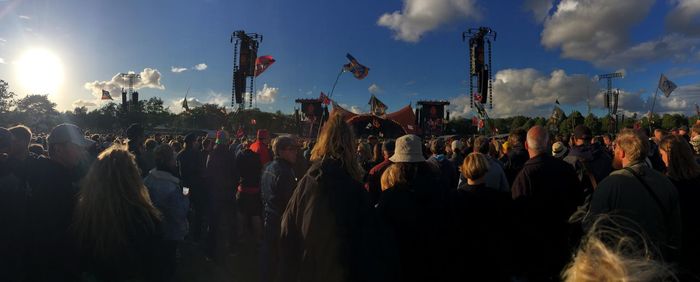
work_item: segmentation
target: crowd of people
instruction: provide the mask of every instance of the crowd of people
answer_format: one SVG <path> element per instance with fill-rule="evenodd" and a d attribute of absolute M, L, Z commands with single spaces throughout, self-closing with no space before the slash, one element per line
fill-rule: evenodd
<path fill-rule="evenodd" d="M 339 114 L 330 117 L 316 140 L 304 140 L 291 135 L 274 136 L 261 128 L 252 140 L 233 138 L 223 129 L 211 137 L 194 133 L 179 135 L 147 134 L 139 124 L 130 125 L 122 134 L 87 134 L 73 124 L 59 124 L 47 135 L 35 135 L 22 124 L 0 131 L 0 281 L 174 281 L 178 263 L 178 250 L 186 240 L 195 243 L 214 264 L 238 253 L 241 244 L 254 243 L 260 255 L 258 272 L 261 281 L 690 281 L 700 281 L 700 206 L 700 124 L 674 131 L 626 129 L 615 135 L 594 136 L 588 127 L 579 124 L 570 136 L 554 135 L 542 126 L 513 130 L 505 140 L 482 136 L 420 139 L 417 135 L 405 135 L 395 139 L 357 138 Z"/>

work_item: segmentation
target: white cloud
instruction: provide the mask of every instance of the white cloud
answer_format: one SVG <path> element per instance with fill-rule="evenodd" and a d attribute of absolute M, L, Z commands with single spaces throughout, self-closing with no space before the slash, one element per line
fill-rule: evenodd
<path fill-rule="evenodd" d="M 382 89 L 377 85 L 373 83 L 369 86 L 368 90 L 370 94 L 374 94 L 375 95 L 383 91 L 382 90 Z"/>
<path fill-rule="evenodd" d="M 31 20 L 31 17 L 30 17 L 26 15 L 19 15 L 18 17 L 23 20 Z"/>
<path fill-rule="evenodd" d="M 558 99 L 561 104 L 585 106 L 588 92 L 595 93 L 597 88 L 596 84 L 589 76 L 579 74 L 567 75 L 563 69 L 556 70 L 548 75 L 543 74 L 534 69 L 508 69 L 499 71 L 495 76 L 493 88 L 493 94 L 494 104 L 493 109 L 489 111 L 491 117 L 505 117 L 518 115 L 539 116 L 548 116 L 551 112 L 554 102 Z M 468 116 L 472 114 L 473 110 L 469 105 L 470 100 L 468 95 L 461 95 L 451 100 L 450 109 L 455 116 Z"/>
<path fill-rule="evenodd" d="M 127 89 L 129 86 L 129 79 L 117 73 L 110 81 L 98 81 L 88 82 L 84 84 L 84 88 L 91 91 L 94 97 L 101 97 L 101 90 L 108 90 L 114 97 L 114 93 L 120 93 L 122 88 Z M 163 90 L 166 88 L 162 85 L 160 80 L 161 76 L 160 72 L 156 69 L 146 68 L 139 73 L 140 78 L 135 78 L 133 88 L 136 90 L 144 88 L 147 88 Z M 129 74 L 133 74 L 136 72 L 130 71 Z"/>
<path fill-rule="evenodd" d="M 256 98 L 256 102 L 262 104 L 270 104 L 274 103 L 277 97 L 279 92 L 279 88 L 274 87 L 270 87 L 266 84 L 264 84 L 262 89 L 258 90 L 255 96 Z"/>
<path fill-rule="evenodd" d="M 208 67 L 205 63 L 202 63 L 195 65 L 193 68 L 198 71 L 202 71 L 207 69 Z"/>
<path fill-rule="evenodd" d="M 526 0 L 524 6 L 525 4 L 525 9 L 531 11 L 536 21 L 541 22 L 545 20 L 553 6 L 553 0 Z"/>
<path fill-rule="evenodd" d="M 666 28 L 672 32 L 682 33 L 687 35 L 700 36 L 700 1 L 696 0 L 675 0 L 671 2 L 676 4 L 666 17 Z"/>
<path fill-rule="evenodd" d="M 692 59 L 692 52 L 698 48 L 700 44 L 700 38 L 694 38 L 675 33 L 664 36 L 660 39 L 643 42 L 618 52 L 612 53 L 594 60 L 595 64 L 601 66 L 608 66 L 631 65 L 636 63 L 652 61 L 662 59 L 671 59 L 677 62 L 683 62 Z"/>
<path fill-rule="evenodd" d="M 95 107 L 98 105 L 94 102 L 81 99 L 77 99 L 79 100 L 76 100 L 71 104 L 75 107 Z"/>
<path fill-rule="evenodd" d="M 179 67 L 171 66 L 171 72 L 176 73 L 180 73 L 188 70 L 186 69 L 188 68 L 180 67 Z"/>
<path fill-rule="evenodd" d="M 341 107 L 353 113 L 358 114 L 362 114 L 363 112 L 362 108 L 354 105 L 342 104 L 340 104 Z"/>
<path fill-rule="evenodd" d="M 469 18 L 474 19 L 480 19 L 480 14 L 476 6 L 476 0 L 403 0 L 403 6 L 402 10 L 383 14 L 378 20 L 377 24 L 391 29 L 394 33 L 394 39 L 410 42 L 418 42 L 424 33 L 438 28 L 443 25 L 457 20 Z"/>
<path fill-rule="evenodd" d="M 5 60 L 2 58 L 0 58 L 0 64 L 6 64 Z"/>
<path fill-rule="evenodd" d="M 561 0 L 557 6 L 553 14 L 547 17 L 544 22 L 544 28 L 541 35 L 541 44 L 550 49 L 560 48 L 562 52 L 562 57 L 589 61 L 600 64 L 605 62 L 600 60 L 623 50 L 626 46 L 630 29 L 644 19 L 649 12 L 655 0 Z"/>

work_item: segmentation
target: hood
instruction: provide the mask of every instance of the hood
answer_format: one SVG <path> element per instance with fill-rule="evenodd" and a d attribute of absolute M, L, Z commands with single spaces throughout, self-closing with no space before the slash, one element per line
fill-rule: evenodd
<path fill-rule="evenodd" d="M 595 143 L 590 145 L 575 146 L 570 149 L 569 156 L 575 156 L 580 158 L 586 161 L 591 161 L 599 157 L 604 153 L 603 147 L 599 143 Z"/>
<path fill-rule="evenodd" d="M 175 183 L 175 184 L 179 184 L 180 180 L 176 177 L 171 174 L 171 173 L 164 171 L 158 170 L 154 168 L 149 173 L 149 175 L 157 179 L 163 180 Z"/>

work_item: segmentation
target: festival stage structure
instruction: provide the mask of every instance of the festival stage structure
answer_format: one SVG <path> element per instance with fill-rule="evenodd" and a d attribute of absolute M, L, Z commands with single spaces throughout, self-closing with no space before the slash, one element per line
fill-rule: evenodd
<path fill-rule="evenodd" d="M 243 30 L 235 31 L 231 34 L 230 42 L 234 45 L 233 60 L 233 72 L 232 95 L 232 106 L 239 105 L 239 109 L 245 109 L 245 99 L 244 94 L 248 94 L 249 109 L 253 107 L 254 91 L 254 80 L 256 76 L 256 62 L 258 49 L 263 37 L 256 33 L 247 33 Z"/>
<path fill-rule="evenodd" d="M 488 127 L 493 134 L 497 130 L 490 121 L 486 108 L 487 103 L 489 109 L 493 109 L 493 94 L 492 87 L 493 83 L 492 72 L 492 41 L 495 41 L 497 33 L 489 27 L 481 27 L 477 28 L 472 28 L 462 33 L 463 42 L 468 40 L 469 48 L 469 78 L 468 76 L 469 85 L 470 107 L 476 110 L 475 117 L 479 118 L 474 122 L 480 131 L 483 127 Z"/>
<path fill-rule="evenodd" d="M 616 133 L 617 129 L 622 122 L 624 122 L 624 115 L 618 115 L 619 90 L 613 92 L 612 87 L 612 80 L 615 78 L 623 78 L 624 74 L 620 72 L 613 73 L 603 74 L 597 76 L 598 80 L 607 79 L 607 89 L 605 95 L 605 107 L 608 111 L 607 118 L 610 120 L 608 128 L 608 133 Z"/>

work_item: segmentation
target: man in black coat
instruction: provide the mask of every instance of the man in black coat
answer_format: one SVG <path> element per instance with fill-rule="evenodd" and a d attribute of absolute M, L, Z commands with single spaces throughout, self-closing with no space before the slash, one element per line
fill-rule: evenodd
<path fill-rule="evenodd" d="M 263 246 L 262 250 L 261 281 L 275 281 L 274 275 L 277 271 L 277 260 L 279 253 L 278 245 L 281 225 L 281 217 L 296 186 L 296 178 L 293 165 L 297 162 L 298 148 L 294 139 L 289 137 L 279 137 L 274 140 L 272 149 L 274 156 L 274 160 L 267 165 L 262 174 L 261 181 L 261 191 L 264 210 L 263 215 Z"/>
<path fill-rule="evenodd" d="M 503 167 L 508 183 L 513 184 L 515 179 L 522 168 L 529 158 L 528 152 L 525 148 L 524 142 L 525 144 L 526 133 L 524 129 L 520 128 L 513 130 L 508 138 L 508 149 L 507 154 L 503 157 L 502 161 L 504 165 Z"/>
<path fill-rule="evenodd" d="M 569 233 L 571 228 L 567 221 L 571 215 L 582 202 L 583 194 L 577 177 L 572 167 L 565 162 L 554 158 L 549 154 L 548 137 L 547 131 L 542 126 L 535 126 L 528 131 L 525 146 L 530 157 L 514 181 L 512 188 L 512 197 L 514 201 L 514 214 L 516 226 L 516 236 L 519 242 L 516 247 L 515 264 L 520 267 L 516 271 L 516 276 L 522 276 L 532 281 L 558 281 L 560 272 L 570 259 Z"/>
<path fill-rule="evenodd" d="M 62 124 L 55 127 L 51 132 L 48 138 L 49 158 L 41 157 L 29 160 L 28 186 L 29 190 L 27 222 L 28 227 L 27 244 L 27 281 L 77 281 L 77 252 L 71 240 L 69 228 L 72 222 L 73 211 L 76 204 L 76 199 L 79 188 L 79 182 L 86 172 L 87 156 L 86 148 L 93 145 L 93 141 L 85 138 L 81 129 L 72 124 Z"/>
<path fill-rule="evenodd" d="M 206 167 L 205 177 L 207 181 L 209 197 L 209 218 L 210 227 L 207 245 L 207 254 L 216 259 L 223 259 L 227 253 L 235 248 L 234 243 L 236 223 L 237 223 L 236 212 L 235 188 L 238 182 L 239 174 L 234 155 L 229 151 L 227 142 L 228 138 L 225 132 L 221 131 L 218 135 L 216 143 L 207 160 Z"/>
<path fill-rule="evenodd" d="M 578 125 L 574 130 L 574 144 L 571 148 L 569 154 L 563 159 L 574 168 L 580 181 L 587 192 L 592 193 L 593 189 L 606 177 L 612 172 L 612 159 L 605 151 L 603 147 L 598 143 L 591 143 L 593 137 L 590 129 L 584 125 Z"/>
<path fill-rule="evenodd" d="M 206 189 L 204 174 L 205 166 L 205 160 L 202 156 L 196 134 L 191 133 L 185 136 L 184 143 L 184 149 L 177 154 L 177 164 L 179 171 L 182 186 L 190 188 L 190 197 L 194 210 L 194 218 L 191 229 L 193 238 L 196 242 L 200 239 L 204 217 L 207 212 L 206 210 L 208 197 Z"/>

